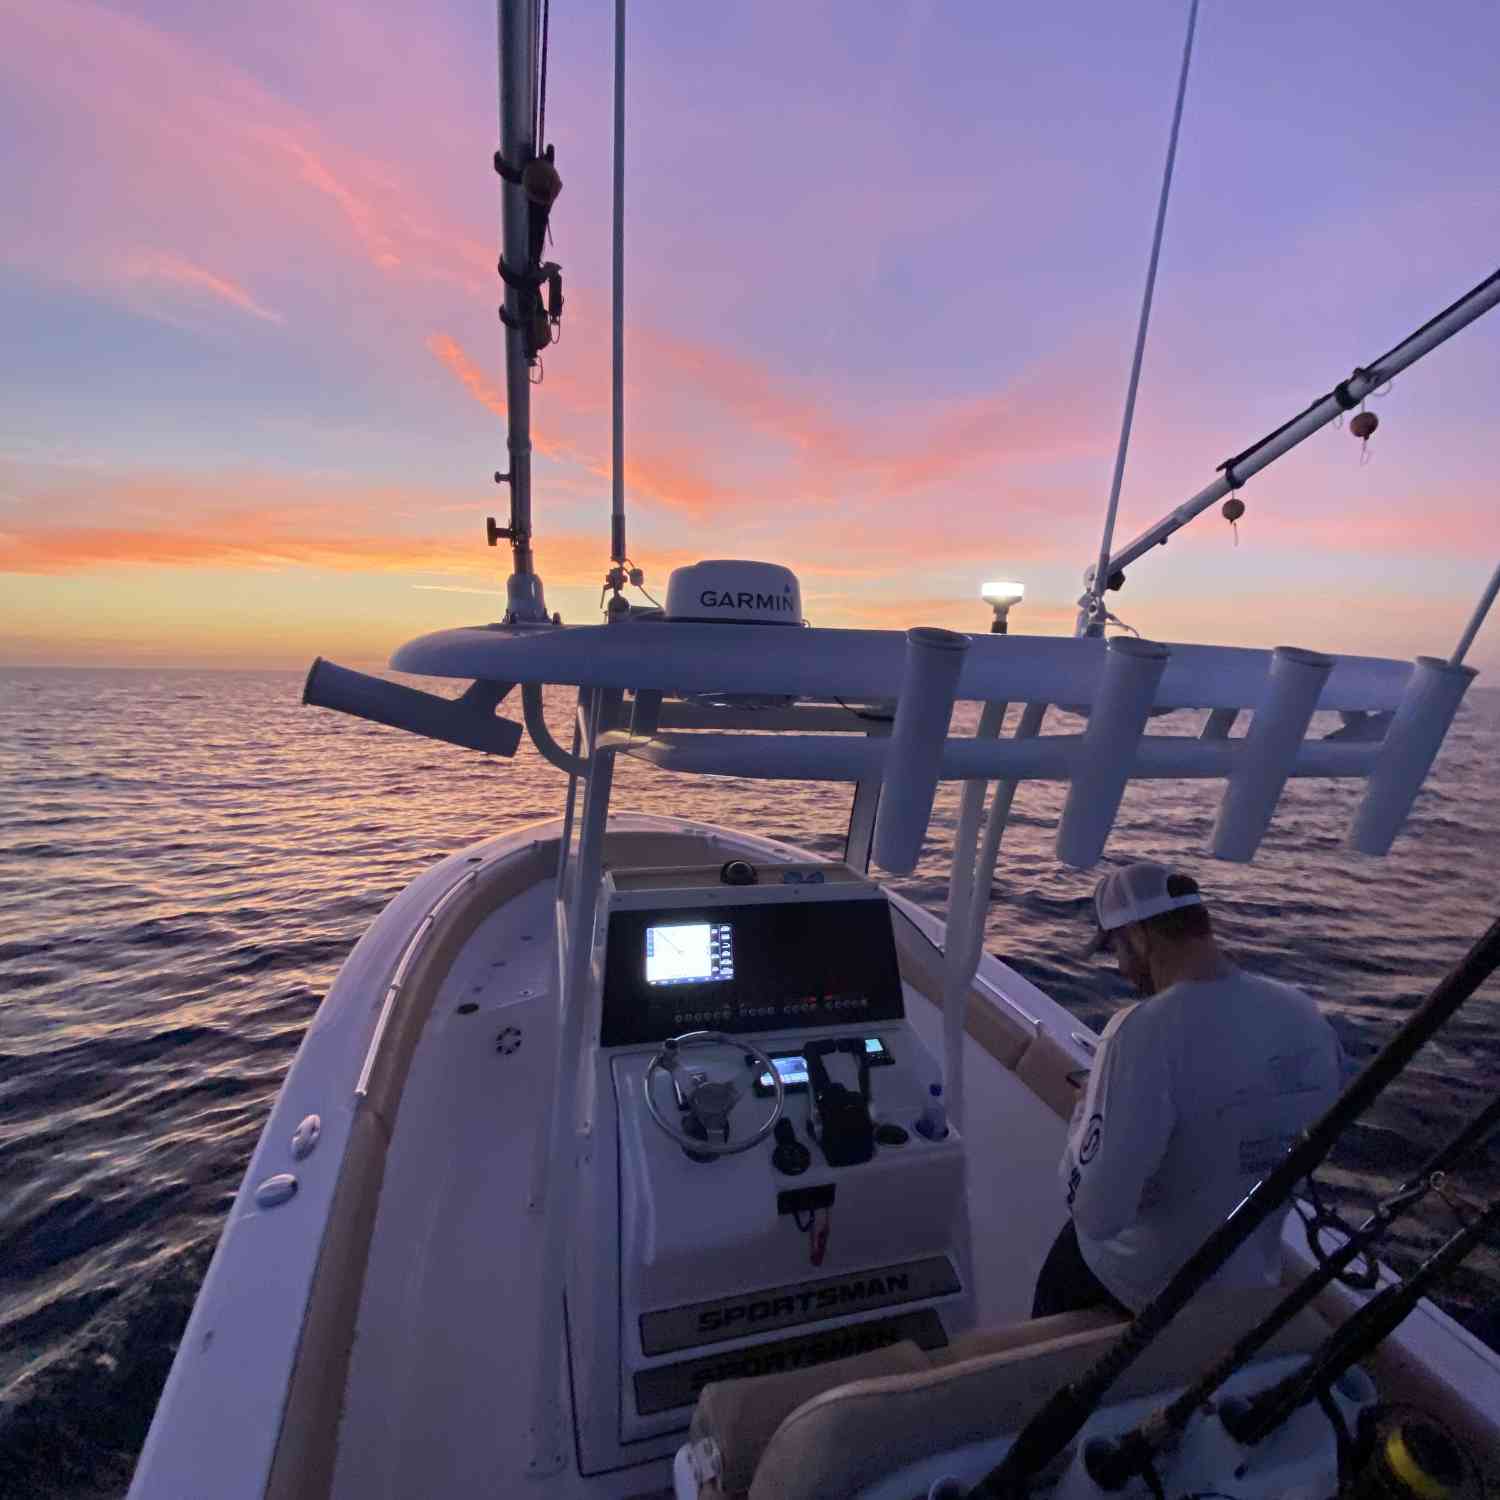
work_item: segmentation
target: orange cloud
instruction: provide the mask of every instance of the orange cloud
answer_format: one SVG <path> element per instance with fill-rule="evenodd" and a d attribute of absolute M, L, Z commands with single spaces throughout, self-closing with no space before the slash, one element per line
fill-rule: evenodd
<path fill-rule="evenodd" d="M 285 321 L 281 314 L 263 306 L 238 281 L 217 275 L 183 257 L 166 252 L 141 250 L 130 254 L 124 259 L 123 272 L 128 281 L 164 283 L 208 294 L 260 319 L 279 324 Z"/>
<path fill-rule="evenodd" d="M 272 569 L 297 566 L 345 572 L 477 572 L 479 567 L 474 544 L 454 538 L 394 538 L 359 534 L 299 533 L 286 529 L 280 518 L 253 512 L 232 512 L 218 516 L 211 527 L 130 528 L 118 527 L 73 528 L 29 527 L 0 532 L 0 571 L 25 574 L 67 574 L 130 566 Z"/>
<path fill-rule="evenodd" d="M 487 550 L 473 520 L 450 531 L 407 533 L 370 526 L 370 514 L 392 514 L 402 508 L 431 517 L 427 492 L 361 489 L 357 496 L 338 486 L 316 487 L 240 475 L 221 483 L 181 476 L 101 478 L 91 484 L 59 486 L 30 504 L 32 512 L 82 513 L 82 521 L 26 520 L 0 529 L 0 573 L 58 576 L 141 567 L 256 570 L 315 569 L 327 572 L 426 575 L 480 579 L 508 573 L 508 552 Z M 599 583 L 609 565 L 607 536 L 599 532 L 548 531 L 535 542 L 538 567 L 546 580 L 563 586 Z M 87 498 L 98 489 L 121 501 L 132 523 L 88 524 Z M 686 550 L 651 548 L 653 578 L 693 557 Z M 234 494 L 259 496 L 253 500 L 234 500 Z"/>
<path fill-rule="evenodd" d="M 690 460 L 649 452 L 632 456 L 628 449 L 624 473 L 627 490 L 642 500 L 699 516 L 749 500 L 746 492 L 716 483 Z M 428 350 L 453 373 L 474 400 L 504 420 L 508 409 L 503 394 L 458 342 L 447 334 L 434 334 L 427 339 Z M 594 477 L 610 478 L 610 464 L 577 443 L 546 435 L 533 424 L 532 437 L 534 448 L 550 457 L 577 464 Z M 564 418 L 569 414 L 569 405 L 559 402 Z"/>
<path fill-rule="evenodd" d="M 702 520 L 711 516 L 732 525 L 742 547 L 771 522 L 779 531 L 792 522 L 811 541 L 822 529 L 839 552 L 851 538 L 847 513 L 818 519 L 808 507 L 842 500 L 862 509 L 866 519 L 860 542 L 889 556 L 893 564 L 910 559 L 911 540 L 904 523 L 882 533 L 877 504 L 953 485 L 971 474 L 986 485 L 981 495 L 945 496 L 943 535 L 924 538 L 923 557 L 972 554 L 973 545 L 992 546 L 996 513 L 1006 512 L 1007 555 L 1057 550 L 1058 496 L 1039 497 L 1030 508 L 1050 540 L 1026 544 L 1016 486 L 1002 486 L 1001 477 L 1010 462 L 1090 449 L 1092 436 L 1080 428 L 1071 401 L 1079 395 L 1081 376 L 1062 369 L 1031 375 L 1005 391 L 963 402 L 908 406 L 895 431 L 838 420 L 829 402 L 758 362 L 701 344 L 647 333 L 639 340 L 646 346 L 628 398 L 632 409 L 649 403 L 645 422 L 666 420 L 664 431 L 633 425 L 627 433 L 626 484 L 630 497 Z M 545 389 L 548 426 L 532 430 L 537 450 L 607 481 L 611 469 L 600 453 L 609 437 L 599 429 L 604 405 L 589 399 L 581 384 L 555 380 L 550 372 Z M 454 338 L 443 332 L 427 338 L 428 350 L 455 375 L 473 400 L 503 419 L 506 399 L 494 381 Z M 571 325 L 567 357 L 577 365 L 605 367 L 603 347 L 595 348 L 598 327 L 584 316 Z M 785 470 L 773 483 L 743 484 L 718 478 L 713 470 L 726 462 Z M 677 417 L 678 410 L 700 410 L 704 400 L 720 408 L 728 430 L 708 436 Z M 636 331 L 629 330 L 626 347 L 635 349 Z"/>
<path fill-rule="evenodd" d="M 826 397 L 796 388 L 785 374 L 724 349 L 632 326 L 627 335 L 633 356 L 638 350 L 649 385 L 674 383 L 710 399 L 745 423 L 749 429 L 775 437 L 810 459 L 821 459 L 836 468 L 847 467 L 863 446 L 856 429 L 829 416 Z"/>
<path fill-rule="evenodd" d="M 395 270 L 403 263 L 394 246 L 392 235 L 379 221 L 371 202 L 338 178 L 316 151 L 286 128 L 260 127 L 253 132 L 254 136 L 290 158 L 296 169 L 297 179 L 332 201 L 367 252 L 374 265 L 385 271 Z"/>
<path fill-rule="evenodd" d="M 429 336 L 426 342 L 428 350 L 455 375 L 476 401 L 504 421 L 507 415 L 507 404 L 504 396 L 453 338 L 442 333 Z M 533 442 L 539 441 L 533 433 Z"/>
<path fill-rule="evenodd" d="M 795 458 L 797 474 L 821 493 L 900 496 L 952 480 L 976 468 L 1022 457 L 1091 451 L 1096 443 L 1078 412 L 1110 390 L 1095 359 L 1055 360 L 998 391 L 955 402 L 905 402 L 897 424 L 840 416 L 828 391 L 810 388 L 786 373 L 732 352 L 698 342 L 631 328 L 626 336 L 629 349 L 641 348 L 647 389 L 676 388 L 713 401 L 739 425 L 782 442 Z"/>

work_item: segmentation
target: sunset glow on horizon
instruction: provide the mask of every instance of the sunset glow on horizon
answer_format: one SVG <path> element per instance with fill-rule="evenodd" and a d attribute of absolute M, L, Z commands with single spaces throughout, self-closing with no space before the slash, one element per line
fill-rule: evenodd
<path fill-rule="evenodd" d="M 8 348 L 0 423 L 0 664 L 302 666 L 317 654 L 368 664 L 421 632 L 498 618 L 509 557 L 484 545 L 483 518 L 507 507 L 490 474 L 506 465 L 499 292 L 494 7 L 271 1 L 245 12 L 163 0 L 0 0 L 0 180 L 8 207 L 0 292 Z M 1104 512 L 1186 12 L 1179 0 L 1025 14 L 986 4 L 660 6 L 630 7 L 626 393 L 630 548 L 658 599 L 671 567 L 707 556 L 755 557 L 793 567 L 815 625 L 989 629 L 984 579 L 1024 579 L 1013 633 L 1067 633 Z M 1488 164 L 1500 117 L 1492 76 L 1500 12 L 1468 2 L 1441 25 L 1403 5 L 1278 4 L 1204 7 L 1117 540 L 1124 541 L 1211 481 L 1218 465 L 1395 343 L 1496 268 L 1500 213 Z M 1247 485 L 1238 536 L 1213 512 L 1136 566 L 1110 606 L 1148 637 L 1395 655 L 1449 654 L 1500 553 L 1492 414 L 1500 391 L 1500 311 L 1423 360 L 1371 406 L 1381 423 L 1365 454 L 1346 427 L 1321 433 Z M 608 558 L 610 15 L 608 0 L 555 0 L 546 118 L 565 186 L 551 222 L 569 304 L 534 397 L 536 554 L 549 605 L 571 623 L 595 623 Z M 1500 672 L 1500 621 L 1490 621 L 1469 659 Z"/>

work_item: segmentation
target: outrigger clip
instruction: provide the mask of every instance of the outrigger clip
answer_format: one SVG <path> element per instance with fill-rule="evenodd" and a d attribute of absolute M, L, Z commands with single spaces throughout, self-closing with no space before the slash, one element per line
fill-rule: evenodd
<path fill-rule="evenodd" d="M 502 304 L 498 314 L 505 326 L 522 332 L 528 363 L 533 362 L 540 351 L 555 342 L 563 311 L 564 299 L 560 266 L 554 262 L 548 262 L 532 269 L 517 270 L 507 264 L 503 256 L 497 261 L 497 270 L 505 285 L 519 294 L 523 305 L 520 313 L 513 317 Z M 543 285 L 547 290 L 545 304 L 541 292 Z"/>
<path fill-rule="evenodd" d="M 1347 411 L 1359 404 L 1361 398 L 1355 397 L 1349 389 L 1351 382 L 1360 379 L 1372 380 L 1372 372 L 1362 367 L 1356 367 L 1348 379 L 1335 386 L 1332 395 L 1342 411 Z"/>

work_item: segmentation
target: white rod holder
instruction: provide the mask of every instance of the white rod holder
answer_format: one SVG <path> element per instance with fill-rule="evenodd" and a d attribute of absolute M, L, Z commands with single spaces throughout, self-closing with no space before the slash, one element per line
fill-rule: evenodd
<path fill-rule="evenodd" d="M 1240 711 L 1236 708 L 1216 708 L 1211 711 L 1199 736 L 1200 740 L 1209 741 L 1228 740 Z"/>
<path fill-rule="evenodd" d="M 977 779 L 964 782 L 950 878 L 947 919 L 945 925 L 945 973 L 942 998 L 944 1050 L 943 1076 L 949 1122 L 961 1132 L 964 1127 L 964 1042 L 968 998 L 982 943 L 983 920 L 989 904 L 974 901 L 976 883 L 985 873 L 976 867 L 981 819 L 988 788 L 987 780 Z M 974 738 L 992 741 L 999 736 L 1008 706 L 1005 702 L 985 702 Z M 986 899 L 990 884 L 985 880 Z"/>
<path fill-rule="evenodd" d="M 929 822 L 960 671 L 970 642 L 966 635 L 934 627 L 917 627 L 908 631 L 904 666 L 896 712 L 886 756 L 874 843 L 874 861 L 892 874 L 908 874 L 915 868 Z"/>
<path fill-rule="evenodd" d="M 1057 835 L 1056 852 L 1060 861 L 1078 868 L 1089 868 L 1100 858 L 1134 763 L 1136 750 L 1171 650 L 1160 643 L 1119 635 L 1108 641 L 1102 679 L 1079 751 Z"/>
<path fill-rule="evenodd" d="M 1378 856 L 1386 854 L 1407 816 L 1434 761 L 1461 700 L 1476 672 L 1473 668 L 1426 656 L 1417 658 L 1407 690 L 1386 735 L 1350 833 L 1349 844 L 1361 853 Z"/>
<path fill-rule="evenodd" d="M 1334 662 L 1329 656 L 1292 647 L 1277 647 L 1272 654 L 1263 699 L 1253 715 L 1242 753 L 1221 800 L 1211 851 L 1216 858 L 1233 862 L 1250 862 L 1264 837 Z"/>

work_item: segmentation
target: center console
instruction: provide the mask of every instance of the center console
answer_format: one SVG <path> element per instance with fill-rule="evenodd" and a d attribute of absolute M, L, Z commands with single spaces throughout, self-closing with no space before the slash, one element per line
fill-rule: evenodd
<path fill-rule="evenodd" d="M 799 1368 L 910 1338 L 929 1350 L 972 1320 L 964 1142 L 934 1118 L 932 1090 L 941 1068 L 907 1023 L 889 909 L 880 889 L 842 865 L 774 865 L 729 883 L 720 869 L 617 871 L 606 877 L 594 1107 L 596 1145 L 587 1191 L 594 1231 L 619 1240 L 618 1274 L 601 1285 L 597 1253 L 581 1257 L 569 1302 L 577 1409 L 590 1406 L 579 1379 L 591 1367 L 614 1410 L 588 1412 L 580 1425 L 581 1455 L 589 1472 L 671 1449 L 709 1381 Z M 692 1091 L 709 1085 L 717 1106 L 731 1085 L 721 1155 L 690 1150 L 653 1120 L 646 1089 L 666 1120 L 693 1124 Z M 660 1066 L 667 1039 L 698 1031 L 722 1033 L 729 1043 L 683 1044 L 674 1072 Z M 737 1042 L 752 1045 L 780 1076 L 782 1112 L 773 1132 L 745 1148 L 777 1105 L 771 1071 L 748 1058 Z"/>

